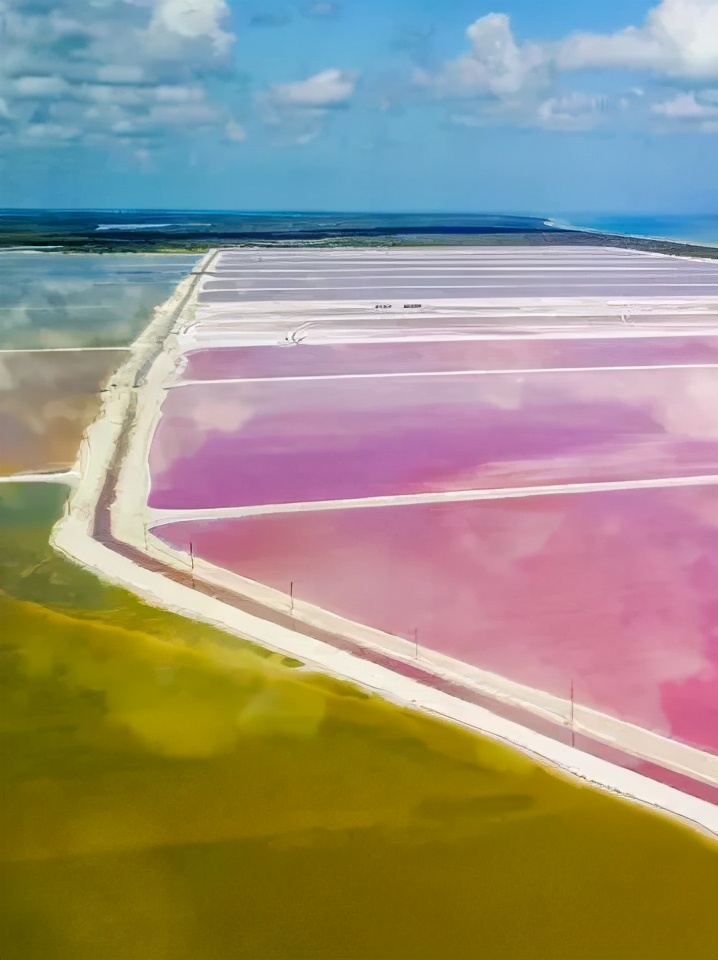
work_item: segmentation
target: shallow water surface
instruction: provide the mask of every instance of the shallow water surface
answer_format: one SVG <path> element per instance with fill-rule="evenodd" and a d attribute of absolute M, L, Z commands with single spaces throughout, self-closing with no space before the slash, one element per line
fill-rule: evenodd
<path fill-rule="evenodd" d="M 5 484 L 0 490 L 0 682 L 1 939 L 4 960 L 203 960 L 298 958 L 467 958 L 627 958 L 713 960 L 718 939 L 718 922 L 712 909 L 718 890 L 718 849 L 696 833 L 561 777 L 484 738 L 400 708 L 205 627 L 154 609 L 62 560 L 47 547 L 48 531 L 63 507 L 64 493 L 59 487 Z"/>
<path fill-rule="evenodd" d="M 502 372 L 490 376 L 451 374 L 437 378 L 414 377 L 265 380 L 190 384 L 168 392 L 149 455 L 152 480 L 149 505 L 161 509 L 198 509 L 542 485 L 713 475 L 718 461 L 718 367 L 691 367 L 683 369 L 595 370 L 539 374 Z"/>
<path fill-rule="evenodd" d="M 197 256 L 182 254 L 161 255 L 75 254 L 11 250 L 0 250 L 0 347 L 5 349 L 119 346 L 129 344 L 145 327 L 155 308 L 171 295 L 177 285 L 192 269 L 197 261 Z"/>
<path fill-rule="evenodd" d="M 13 350 L 0 353 L 0 476 L 21 472 L 55 471 L 70 468 L 75 461 L 83 433 L 99 412 L 103 391 L 115 370 L 123 363 L 129 352 L 125 350 L 101 349 L 61 350 Z"/>
<path fill-rule="evenodd" d="M 485 500 L 339 508 L 171 522 L 152 528 L 155 535 L 173 548 L 286 594 L 291 588 L 294 598 L 395 637 L 420 638 L 421 647 L 558 697 L 575 696 L 575 703 L 718 755 L 718 611 L 714 602 L 718 580 L 718 488 L 709 485 L 498 498 Z"/>

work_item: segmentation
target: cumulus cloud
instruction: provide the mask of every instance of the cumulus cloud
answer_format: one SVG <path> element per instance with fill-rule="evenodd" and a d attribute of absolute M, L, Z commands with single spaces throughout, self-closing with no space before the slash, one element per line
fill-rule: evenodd
<path fill-rule="evenodd" d="M 685 120 L 693 120 L 709 118 L 718 118 L 718 106 L 698 101 L 694 92 L 689 93 L 681 93 L 666 101 L 656 103 L 652 105 L 651 109 L 653 113 L 672 119 Z"/>
<path fill-rule="evenodd" d="M 610 112 L 617 113 L 605 98 L 577 92 L 556 94 L 554 87 L 558 77 L 582 70 L 638 70 L 678 81 L 691 80 L 696 84 L 706 84 L 718 77 L 718 0 L 661 0 L 649 13 L 644 24 L 609 33 L 580 33 L 548 42 L 517 41 L 509 16 L 494 12 L 478 19 L 465 30 L 470 50 L 432 70 L 416 69 L 413 84 L 434 99 L 473 101 L 472 110 L 463 109 L 451 119 L 469 125 L 507 120 L 550 128 L 582 130 L 602 122 Z M 625 110 L 646 94 L 643 87 L 633 87 L 615 106 Z M 673 109 L 697 111 L 685 98 Z M 714 119 L 703 112 L 708 108 L 701 105 L 703 123 L 712 124 Z"/>
<path fill-rule="evenodd" d="M 259 94 L 257 100 L 266 122 L 283 130 L 288 139 L 296 143 L 305 144 L 316 138 L 321 131 L 323 120 L 329 113 L 349 106 L 356 89 L 358 74 L 352 71 L 344 71 L 335 68 L 322 71 L 303 80 L 275 85 L 268 90 Z"/>
<path fill-rule="evenodd" d="M 713 133 L 718 130 L 718 91 L 709 90 L 699 94 L 695 92 L 681 92 L 669 99 L 655 103 L 651 107 L 652 114 L 669 123 L 673 128 L 678 127 L 679 129 L 694 128 L 700 132 Z"/>
<path fill-rule="evenodd" d="M 176 36 L 184 40 L 195 41 L 208 39 L 216 51 L 221 53 L 226 51 L 234 39 L 233 35 L 225 30 L 222 25 L 228 14 L 227 0 L 155 0 L 154 8 L 148 31 L 150 37 L 163 41 L 168 37 Z"/>
<path fill-rule="evenodd" d="M 190 133 L 199 129 L 214 128 L 221 132 L 228 118 L 209 98 L 205 82 L 210 75 L 232 75 L 231 52 L 234 38 L 227 28 L 229 12 L 227 0 L 120 0 L 88 6 L 85 0 L 0 0 L 0 17 L 6 54 L 0 63 L 0 100 L 4 101 L 3 140 L 6 145 L 54 141 L 60 143 L 80 139 L 90 142 L 112 139 L 131 143 L 139 150 L 148 142 L 169 132 Z"/>
<path fill-rule="evenodd" d="M 587 130 L 603 122 L 609 114 L 610 103 L 606 97 L 578 92 L 553 92 L 557 71 L 552 51 L 548 45 L 529 42 L 519 43 L 515 38 L 509 17 L 494 12 L 475 21 L 465 32 L 472 46 L 468 52 L 443 64 L 439 71 L 416 70 L 414 82 L 438 99 L 464 102 L 463 109 L 450 115 L 451 122 L 465 126 L 480 126 L 489 123 L 503 122 L 561 130 Z"/>
<path fill-rule="evenodd" d="M 333 69 L 328 69 L 301 81 L 275 85 L 266 96 L 266 100 L 280 107 L 308 109 L 326 109 L 346 105 L 354 93 L 356 82 L 356 74 Z"/>
<path fill-rule="evenodd" d="M 589 33 L 574 34 L 558 44 L 555 55 L 558 68 L 564 70 L 595 68 L 613 68 L 651 71 L 673 77 L 696 78 L 718 78 L 718 0 L 662 0 L 651 10 L 642 26 L 630 26 L 611 34 Z"/>
<path fill-rule="evenodd" d="M 56 97 L 66 96 L 72 89 L 65 79 L 59 76 L 28 76 L 19 77 L 12 82 L 11 90 L 17 98 L 26 98 L 30 99 L 41 98 L 52 99 Z"/>
<path fill-rule="evenodd" d="M 540 45 L 531 43 L 518 44 L 514 38 L 509 17 L 503 14 L 492 13 L 475 21 L 465 32 L 472 46 L 468 52 L 453 60 L 447 61 L 437 73 L 421 69 L 415 72 L 415 82 L 429 90 L 438 98 L 459 98 L 490 97 L 506 100 L 546 86 L 548 58 Z"/>
<path fill-rule="evenodd" d="M 463 104 L 458 111 L 453 107 L 449 120 L 454 124 L 473 127 L 499 123 L 527 125 L 535 123 L 541 103 L 547 99 L 552 86 L 552 68 L 550 59 L 541 45 L 531 42 L 519 43 L 513 33 L 510 18 L 503 14 L 491 13 L 477 20 L 465 31 L 471 47 L 467 52 L 433 70 L 419 68 L 414 71 L 414 85 L 433 99 Z"/>

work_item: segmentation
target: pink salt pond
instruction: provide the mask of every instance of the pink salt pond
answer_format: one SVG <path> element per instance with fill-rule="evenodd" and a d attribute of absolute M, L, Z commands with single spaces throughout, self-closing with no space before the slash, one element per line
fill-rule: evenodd
<path fill-rule="evenodd" d="M 554 696 L 710 754 L 718 752 L 718 338 L 709 334 L 637 335 L 635 330 L 616 336 L 495 336 L 485 339 L 235 346 L 191 351 L 179 364 L 179 377 L 167 394 L 150 452 L 152 531 L 167 544 L 237 575 L 287 594 L 346 621 L 419 643 L 420 650 Z M 620 744 L 577 734 L 576 745 L 712 800 L 718 795 L 711 783 L 623 753 Z M 567 730 L 524 709 L 521 722 L 545 724 L 559 740 Z"/>
<path fill-rule="evenodd" d="M 196 509 L 575 483 L 656 479 L 715 474 L 718 454 L 718 367 L 672 368 L 513 373 L 332 379 L 298 379 L 188 385 L 169 390 L 150 455 L 152 482 L 149 506 L 164 509 Z"/>
<path fill-rule="evenodd" d="M 353 621 L 418 642 L 422 647 L 567 699 L 572 685 L 576 702 L 705 750 L 718 753 L 718 494 L 712 486 L 587 493 L 479 501 L 323 510 L 241 518 L 167 523 L 152 531 L 170 546 L 187 551 L 191 541 L 195 556 L 286 593 L 292 581 L 294 596 Z"/>
<path fill-rule="evenodd" d="M 626 336 L 620 337 L 557 339 L 522 339 L 507 337 L 503 339 L 360 343 L 344 344 L 294 344 L 283 346 L 230 347 L 192 351 L 183 358 L 182 380 L 190 381 L 299 376 L 317 376 L 438 372 L 469 370 L 529 369 L 666 364 L 718 364 L 718 337 L 673 337 Z"/>

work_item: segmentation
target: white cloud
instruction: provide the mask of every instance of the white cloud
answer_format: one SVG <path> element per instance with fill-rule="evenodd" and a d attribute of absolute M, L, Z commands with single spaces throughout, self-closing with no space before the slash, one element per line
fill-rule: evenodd
<path fill-rule="evenodd" d="M 231 119 L 226 122 L 224 129 L 224 133 L 227 140 L 234 143 L 244 142 L 247 138 L 247 133 L 245 129 L 241 124 L 234 120 Z"/>
<path fill-rule="evenodd" d="M 234 40 L 234 36 L 223 29 L 222 25 L 229 12 L 226 0 L 155 0 L 155 9 L 149 25 L 149 33 L 157 37 L 167 33 L 190 41 L 209 39 L 218 52 L 225 52 Z"/>
<path fill-rule="evenodd" d="M 356 84 L 356 74 L 335 69 L 328 69 L 301 81 L 276 85 L 266 94 L 267 100 L 280 107 L 295 108 L 326 109 L 347 104 L 354 92 Z"/>
<path fill-rule="evenodd" d="M 68 94 L 71 89 L 70 85 L 61 76 L 35 76 L 29 75 L 16 79 L 13 83 L 12 88 L 15 96 L 22 98 L 37 99 L 61 97 Z"/>
<path fill-rule="evenodd" d="M 655 114 L 671 119 L 680 120 L 699 120 L 711 118 L 718 118 L 718 106 L 698 101 L 694 92 L 676 94 L 673 98 L 666 101 L 656 103 L 651 106 L 651 111 Z"/>
<path fill-rule="evenodd" d="M 668 129 L 693 129 L 703 133 L 715 133 L 718 128 L 718 91 L 710 90 L 698 94 L 694 92 L 684 93 L 678 93 L 669 100 L 655 103 L 651 106 L 651 112 L 655 115 L 668 123 Z"/>
<path fill-rule="evenodd" d="M 168 126 L 179 127 L 185 124 L 191 125 L 213 124 L 221 120 L 221 112 L 212 104 L 205 101 L 191 103 L 161 103 L 151 106 L 147 113 L 147 120 L 150 125 Z"/>
<path fill-rule="evenodd" d="M 585 130 L 593 128 L 606 119 L 609 103 L 606 97 L 574 92 L 563 96 L 552 97 L 542 102 L 538 108 L 536 118 L 537 124 L 548 129 L 567 130 Z M 620 101 L 619 106 L 623 107 L 628 101 Z"/>
<path fill-rule="evenodd" d="M 440 71 L 433 73 L 423 70 L 415 71 L 415 82 L 439 99 L 473 101 L 472 105 L 452 114 L 450 118 L 452 123 L 465 126 L 482 126 L 488 123 L 509 122 L 525 126 L 536 126 L 559 130 L 585 130 L 594 127 L 607 117 L 608 101 L 605 97 L 575 92 L 550 95 L 554 73 L 549 49 L 544 45 L 516 42 L 509 18 L 501 14 L 489 14 L 474 22 L 465 32 L 472 45 L 469 52 L 444 64 Z"/>
<path fill-rule="evenodd" d="M 197 86 L 181 86 L 161 85 L 153 88 L 153 95 L 156 100 L 162 103 L 186 104 L 192 102 L 196 103 L 204 100 L 205 96 L 203 89 Z"/>
<path fill-rule="evenodd" d="M 6 104 L 2 143 L 6 146 L 25 143 L 117 140 L 143 138 L 148 142 L 170 132 L 186 135 L 211 128 L 221 135 L 227 116 L 209 100 L 207 79 L 219 71 L 231 72 L 230 50 L 234 37 L 226 28 L 229 15 L 228 0 L 99 0 L 89 5 L 86 0 L 0 0 L 0 19 L 4 54 L 0 61 L 0 97 Z"/>
<path fill-rule="evenodd" d="M 141 66 L 122 64 L 117 63 L 99 67 L 97 71 L 97 80 L 103 83 L 114 84 L 137 84 L 142 83 L 145 78 L 144 72 Z"/>
<path fill-rule="evenodd" d="M 428 89 L 438 98 L 468 98 L 489 96 L 501 99 L 509 99 L 546 86 L 548 57 L 539 44 L 518 44 L 514 38 L 509 17 L 503 14 L 492 13 L 477 20 L 467 28 L 466 34 L 471 44 L 469 52 L 445 63 L 440 71 L 432 72 L 422 69 L 415 71 L 415 83 Z"/>
<path fill-rule="evenodd" d="M 662 0 L 651 9 L 643 26 L 629 26 L 614 33 L 579 33 L 552 41 L 533 42 L 516 40 L 509 16 L 493 12 L 475 21 L 466 31 L 470 50 L 432 70 L 415 70 L 414 85 L 435 99 L 473 101 L 471 109 L 464 108 L 453 116 L 452 121 L 472 126 L 488 122 L 513 122 L 525 125 L 537 124 L 548 128 L 581 130 L 606 120 L 608 114 L 626 113 L 647 95 L 643 85 L 633 86 L 614 103 L 578 92 L 558 95 L 553 88 L 558 76 L 584 69 L 639 70 L 677 79 L 692 79 L 696 85 L 718 77 L 718 0 Z"/>
<path fill-rule="evenodd" d="M 663 0 L 651 10 L 642 26 L 629 26 L 613 34 L 577 33 L 559 43 L 556 52 L 556 63 L 559 69 L 612 68 L 652 71 L 674 77 L 699 78 L 718 77 L 718 0 Z"/>
<path fill-rule="evenodd" d="M 267 91 L 258 94 L 257 101 L 266 123 L 282 130 L 282 139 L 303 146 L 315 139 L 320 134 L 324 120 L 329 113 L 348 106 L 355 92 L 358 79 L 357 72 L 327 69 L 300 81 L 275 85 Z"/>
<path fill-rule="evenodd" d="M 76 128 L 55 123 L 31 123 L 27 128 L 26 132 L 27 136 L 30 140 L 41 141 L 67 141 L 75 139 L 79 136 L 80 131 Z"/>

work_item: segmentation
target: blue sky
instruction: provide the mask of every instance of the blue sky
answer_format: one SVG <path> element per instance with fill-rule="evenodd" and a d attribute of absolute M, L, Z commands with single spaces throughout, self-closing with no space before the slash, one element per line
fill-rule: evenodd
<path fill-rule="evenodd" d="M 0 0 L 0 206 L 222 209 L 497 211 L 559 215 L 573 212 L 717 213 L 718 205 L 718 0 L 301 0 Z"/>

